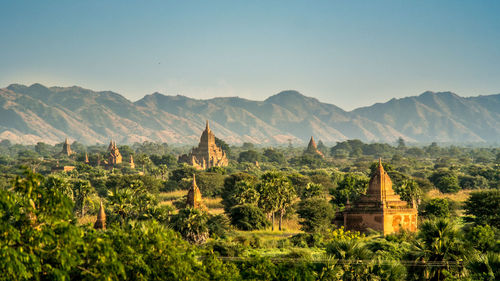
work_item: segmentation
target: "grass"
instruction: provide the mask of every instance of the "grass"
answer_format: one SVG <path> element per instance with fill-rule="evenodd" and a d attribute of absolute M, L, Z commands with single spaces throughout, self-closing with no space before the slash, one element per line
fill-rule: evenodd
<path fill-rule="evenodd" d="M 97 216 L 95 215 L 86 215 L 82 217 L 79 217 L 78 220 L 78 224 L 81 225 L 89 224 L 93 225 L 95 222 L 97 218 Z"/>
<path fill-rule="evenodd" d="M 188 194 L 186 190 L 175 190 L 177 191 L 165 192 L 160 192 L 158 196 L 158 200 L 159 198 L 160 202 L 162 201 L 173 201 L 178 199 Z"/>
<path fill-rule="evenodd" d="M 442 193 L 438 190 L 436 189 L 432 189 L 426 194 L 431 198 L 444 198 L 449 199 L 456 202 L 461 203 L 465 202 L 469 197 L 471 192 L 478 191 L 476 190 L 461 190 L 456 193 Z"/>
<path fill-rule="evenodd" d="M 223 198 L 217 197 L 215 198 L 204 198 L 202 199 L 204 204 L 210 209 L 214 209 L 223 208 L 222 199 Z"/>

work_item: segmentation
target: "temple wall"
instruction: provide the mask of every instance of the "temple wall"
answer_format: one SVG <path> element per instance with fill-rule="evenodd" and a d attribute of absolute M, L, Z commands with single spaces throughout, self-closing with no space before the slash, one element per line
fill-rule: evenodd
<path fill-rule="evenodd" d="M 410 231 L 417 231 L 417 209 L 400 209 L 394 210 L 388 209 L 384 215 L 384 234 L 387 234 L 399 231 L 401 228 Z"/>
<path fill-rule="evenodd" d="M 345 225 L 344 227 L 348 230 L 354 230 L 362 232 L 368 231 L 366 230 L 371 229 L 378 231 L 383 231 L 383 223 L 384 225 L 382 209 L 380 212 L 364 213 L 345 213 Z"/>
<path fill-rule="evenodd" d="M 348 230 L 354 230 L 362 232 L 366 232 L 369 228 L 381 232 L 385 235 L 399 231 L 401 227 L 406 230 L 413 231 L 417 230 L 417 209 L 384 209 L 379 212 L 353 213 L 344 213 L 344 227 Z"/>

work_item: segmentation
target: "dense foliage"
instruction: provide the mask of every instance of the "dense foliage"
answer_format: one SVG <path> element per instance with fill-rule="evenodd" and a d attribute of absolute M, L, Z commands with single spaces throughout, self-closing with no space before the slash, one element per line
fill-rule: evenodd
<path fill-rule="evenodd" d="M 126 162 L 109 168 L 97 161 L 106 157 L 106 146 L 90 146 L 74 143 L 72 147 L 76 154 L 70 157 L 60 156 L 61 144 L 26 146 L 0 142 L 0 280 L 339 280 L 498 280 L 500 276 L 500 152 L 499 148 L 441 147 L 436 144 L 425 146 L 408 146 L 401 139 L 395 145 L 371 143 L 366 144 L 356 140 L 341 142 L 330 148 L 321 143 L 325 158 L 302 154 L 303 148 L 283 147 L 263 148 L 247 143 L 240 147 L 230 146 L 218 139 L 218 144 L 231 151 L 229 167 L 215 167 L 202 171 L 176 163 L 177 156 L 189 149 L 161 144 L 148 143 L 118 146 L 125 158 L 133 155 L 137 168 L 131 169 Z M 366 190 L 369 178 L 376 166 L 379 156 L 384 158 L 384 167 L 394 183 L 394 190 L 410 205 L 415 204 L 419 211 L 419 231 L 415 233 L 401 232 L 384 236 L 376 232 L 364 234 L 348 231 L 335 225 L 335 216 L 347 203 L 357 200 Z M 203 209 L 185 208 L 186 196 L 194 175 L 207 205 Z M 101 201 L 105 209 L 107 229 L 95 230 L 93 226 Z M 56 168 L 67 165 L 76 166 L 72 172 L 62 172 Z M 90 164 L 82 163 L 86 152 L 89 156 Z M 168 202 L 168 196 L 181 194 Z"/>

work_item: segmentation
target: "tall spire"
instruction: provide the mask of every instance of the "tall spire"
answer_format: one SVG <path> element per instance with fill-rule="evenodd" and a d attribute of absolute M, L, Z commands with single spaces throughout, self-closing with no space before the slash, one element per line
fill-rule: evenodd
<path fill-rule="evenodd" d="M 381 175 L 382 174 L 385 172 L 381 159 L 381 157 L 379 157 L 379 164 L 378 168 Z"/>
<path fill-rule="evenodd" d="M 74 151 L 72 151 L 70 146 L 69 139 L 67 138 L 65 138 L 65 141 L 63 145 L 63 149 L 62 149 L 61 153 L 66 155 L 69 156 L 74 153 L 72 152 Z"/>
<path fill-rule="evenodd" d="M 131 169 L 135 169 L 135 164 L 133 159 L 133 155 L 130 155 L 130 167 Z"/>
<path fill-rule="evenodd" d="M 97 229 L 106 229 L 106 215 L 104 209 L 104 207 L 102 201 L 100 203 L 100 208 L 98 213 L 96 223 L 95 221 L 94 228 Z"/>
<path fill-rule="evenodd" d="M 85 163 L 88 164 L 89 162 L 89 160 L 87 152 L 85 154 Z"/>
<path fill-rule="evenodd" d="M 209 122 L 210 121 L 206 120 L 206 126 L 205 130 L 208 131 L 210 131 Z"/>
<path fill-rule="evenodd" d="M 317 146 L 314 140 L 313 136 L 311 136 L 310 143 L 309 141 L 308 148 L 312 148 L 317 149 Z"/>
<path fill-rule="evenodd" d="M 202 202 L 202 196 L 200 191 L 196 183 L 196 178 L 194 173 L 193 175 L 193 179 L 191 187 L 187 195 L 187 200 L 186 205 L 191 207 L 196 208 L 200 207 Z"/>

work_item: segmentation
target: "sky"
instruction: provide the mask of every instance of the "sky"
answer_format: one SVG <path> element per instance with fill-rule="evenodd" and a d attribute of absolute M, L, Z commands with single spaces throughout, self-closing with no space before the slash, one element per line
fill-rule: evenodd
<path fill-rule="evenodd" d="M 0 0 L 0 88 L 15 83 L 26 84 L 39 83 L 49 86 L 79 86 L 95 90 L 113 90 L 134 101 L 154 92 L 172 95 L 178 94 L 201 99 L 226 96 L 238 96 L 249 99 L 262 100 L 281 91 L 292 89 L 348 110 L 395 98 L 417 95 L 425 91 L 451 91 L 465 97 L 500 93 L 500 1 L 435 0 L 431 1 L 255 1 L 152 1 L 92 1 L 22 1 Z"/>

